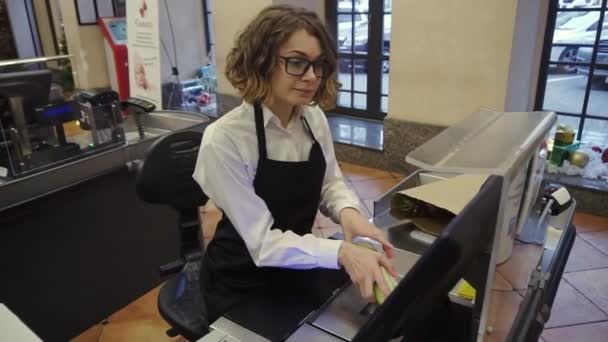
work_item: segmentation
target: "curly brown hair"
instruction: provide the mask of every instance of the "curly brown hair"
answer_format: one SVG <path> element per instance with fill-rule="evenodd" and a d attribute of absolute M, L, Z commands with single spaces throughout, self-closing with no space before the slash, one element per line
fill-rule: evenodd
<path fill-rule="evenodd" d="M 324 25 L 315 12 L 303 8 L 287 5 L 274 5 L 265 8 L 254 18 L 236 38 L 234 46 L 227 55 L 225 74 L 227 78 L 235 88 L 239 90 L 244 100 L 250 103 L 257 101 L 267 101 L 271 92 L 270 81 L 274 68 L 278 63 L 278 50 L 297 30 L 304 29 L 318 39 L 326 62 L 328 66 L 328 74 L 324 75 L 318 90 L 313 99 L 312 105 L 318 104 L 324 111 L 335 107 L 338 84 L 335 78 L 337 62 L 337 54 L 334 41 Z"/>

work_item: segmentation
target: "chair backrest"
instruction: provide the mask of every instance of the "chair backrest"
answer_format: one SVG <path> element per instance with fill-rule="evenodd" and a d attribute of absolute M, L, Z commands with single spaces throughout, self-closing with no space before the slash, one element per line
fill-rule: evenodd
<path fill-rule="evenodd" d="M 180 212 L 199 207 L 207 202 L 208 198 L 203 192 L 192 176 L 196 164 L 202 133 L 190 131 L 179 131 L 170 133 L 156 140 L 147 150 L 143 161 L 138 170 L 136 181 L 136 190 L 139 198 L 149 203 L 170 205 Z"/>

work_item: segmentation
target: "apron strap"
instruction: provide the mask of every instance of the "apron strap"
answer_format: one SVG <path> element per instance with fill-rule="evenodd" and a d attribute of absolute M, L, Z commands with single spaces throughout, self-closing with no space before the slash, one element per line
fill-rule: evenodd
<path fill-rule="evenodd" d="M 308 131 L 310 134 L 314 142 L 318 144 L 318 142 L 315 137 L 306 119 L 302 113 L 302 118 Z"/>
<path fill-rule="evenodd" d="M 266 140 L 263 119 L 263 113 L 261 105 L 259 101 L 254 102 L 254 110 L 256 129 L 256 133 L 258 142 L 259 158 L 264 160 L 267 159 Z"/>

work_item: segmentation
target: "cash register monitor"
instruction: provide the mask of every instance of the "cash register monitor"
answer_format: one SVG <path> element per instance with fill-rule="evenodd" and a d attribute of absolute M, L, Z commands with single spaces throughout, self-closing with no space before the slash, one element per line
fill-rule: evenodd
<path fill-rule="evenodd" d="M 46 69 L 36 70 L 7 73 L 0 73 L 0 99 L 7 99 L 0 102 L 0 111 L 11 111 L 12 115 L 1 114 L 7 115 L 2 122 L 6 127 L 9 122 L 17 124 L 19 119 L 14 115 L 23 115 L 22 120 L 22 124 L 36 124 L 40 127 L 54 126 L 80 118 L 80 114 L 77 109 L 73 101 L 57 101 L 53 104 L 49 104 L 49 98 L 52 76 L 50 70 Z M 9 98 L 20 98 L 24 101 L 10 101 Z M 22 108 L 12 108 L 19 105 Z"/>
<path fill-rule="evenodd" d="M 3 131 L 11 125 L 15 127 L 17 132 L 17 141 L 12 141 L 19 149 L 23 155 L 29 156 L 31 153 L 31 147 L 27 124 L 33 122 L 33 109 L 38 106 L 47 104 L 49 99 L 51 80 L 51 72 L 47 69 L 37 70 L 4 73 L 0 73 L 0 97 L 8 99 L 8 104 L 0 115 L 0 123 Z M 1 132 L 0 137 L 7 136 L 6 132 Z"/>
<path fill-rule="evenodd" d="M 491 176 L 479 192 L 460 214 L 453 218 L 449 225 L 427 250 L 401 281 L 384 303 L 378 307 L 352 341 L 387 341 L 396 336 L 405 336 L 406 341 L 418 341 L 421 331 L 430 331 L 443 328 L 429 321 L 429 316 L 435 308 L 445 305 L 449 292 L 467 272 L 478 257 L 491 246 L 497 219 L 502 183 L 502 177 Z"/>
<path fill-rule="evenodd" d="M 10 99 L 23 98 L 23 108 L 12 108 L 15 102 L 11 101 L 11 110 L 13 113 L 18 112 L 24 113 L 26 121 L 32 121 L 32 112 L 35 107 L 47 105 L 49 98 L 52 75 L 49 69 L 37 70 L 4 73 L 0 73 L 0 96 Z"/>

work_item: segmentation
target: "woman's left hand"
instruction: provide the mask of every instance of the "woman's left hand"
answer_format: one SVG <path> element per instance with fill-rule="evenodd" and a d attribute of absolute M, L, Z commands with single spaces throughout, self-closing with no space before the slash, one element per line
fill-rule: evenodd
<path fill-rule="evenodd" d="M 386 254 L 390 260 L 393 256 L 393 250 L 394 246 L 389 242 L 384 232 L 370 222 L 354 208 L 344 208 L 340 213 L 340 219 L 344 234 L 345 241 L 352 242 L 353 239 L 357 237 L 366 237 L 377 241 L 381 243 Z"/>

